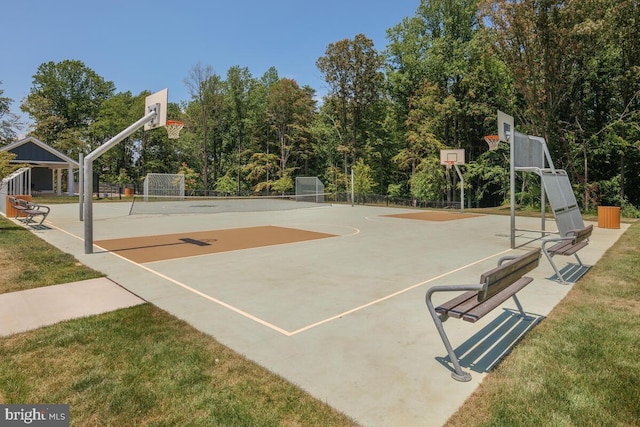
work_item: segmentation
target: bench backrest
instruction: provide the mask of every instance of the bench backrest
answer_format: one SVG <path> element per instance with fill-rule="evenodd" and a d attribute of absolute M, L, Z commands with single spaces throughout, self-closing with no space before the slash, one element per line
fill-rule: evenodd
<path fill-rule="evenodd" d="M 484 285 L 483 289 L 478 292 L 478 301 L 481 302 L 493 296 L 520 279 L 524 275 L 538 266 L 542 251 L 538 248 L 530 251 L 527 253 L 512 260 L 507 261 L 495 268 L 481 275 L 480 283 Z"/>
<path fill-rule="evenodd" d="M 588 239 L 592 233 L 593 227 L 592 223 L 591 225 L 579 230 L 574 230 L 568 233 L 567 237 L 574 236 L 573 243 L 575 244 Z"/>

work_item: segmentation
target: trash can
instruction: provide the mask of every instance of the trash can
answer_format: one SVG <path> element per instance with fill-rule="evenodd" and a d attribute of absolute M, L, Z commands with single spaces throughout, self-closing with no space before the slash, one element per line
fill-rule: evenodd
<path fill-rule="evenodd" d="M 23 217 L 26 215 L 25 214 L 19 211 L 14 208 L 13 207 L 9 200 L 9 196 L 6 196 L 5 207 L 6 205 L 6 217 L 10 218 L 17 217 Z M 13 197 L 29 201 L 31 201 L 32 197 L 31 195 L 12 195 L 12 198 Z"/>
<path fill-rule="evenodd" d="M 602 228 L 615 229 L 620 229 L 620 207 L 606 206 L 598 206 L 598 227 Z"/>

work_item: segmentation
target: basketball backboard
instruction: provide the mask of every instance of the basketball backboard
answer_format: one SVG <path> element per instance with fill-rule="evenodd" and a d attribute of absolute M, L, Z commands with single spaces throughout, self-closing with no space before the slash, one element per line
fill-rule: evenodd
<path fill-rule="evenodd" d="M 144 125 L 144 130 L 154 129 L 159 127 L 163 127 L 166 125 L 166 121 L 168 101 L 168 89 L 166 88 L 146 97 L 145 102 L 145 108 L 144 115 L 148 114 L 153 109 L 157 109 L 157 117 Z"/>
<path fill-rule="evenodd" d="M 446 149 L 440 151 L 440 165 L 461 165 L 465 164 L 465 149 Z"/>
<path fill-rule="evenodd" d="M 514 118 L 511 116 L 503 112 L 498 110 L 497 114 L 498 122 L 498 130 L 499 140 L 503 142 L 509 142 L 509 137 L 513 137 L 515 132 L 514 123 Z"/>

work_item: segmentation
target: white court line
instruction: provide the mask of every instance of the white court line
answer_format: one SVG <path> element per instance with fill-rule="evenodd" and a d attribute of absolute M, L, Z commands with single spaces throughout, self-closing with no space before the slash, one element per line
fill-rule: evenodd
<path fill-rule="evenodd" d="M 440 279 L 475 265 L 512 251 L 509 249 L 502 251 L 472 262 L 453 270 L 444 273 L 400 290 L 388 295 L 333 316 L 298 329 L 293 331 L 288 331 L 261 319 L 249 313 L 222 301 L 150 268 L 142 264 L 137 263 L 118 254 L 109 251 L 96 245 L 94 245 L 102 250 L 139 267 L 190 292 L 217 304 L 223 307 L 257 323 L 289 337 L 303 332 L 324 324 L 354 313 L 395 297 L 416 288 Z M 67 234 L 80 240 L 84 239 L 52 225 L 55 228 Z"/>
<path fill-rule="evenodd" d="M 199 296 L 217 304 L 253 321 L 288 336 L 291 336 L 289 332 L 275 325 L 269 323 L 261 319 L 222 301 L 204 293 L 196 289 L 174 279 L 150 268 L 142 264 L 133 261 L 99 246 L 94 244 L 94 246 L 108 253 L 143 269 L 159 277 L 183 288 Z M 79 240 L 83 240 L 82 238 L 59 228 L 53 225 L 53 227 Z"/>
<path fill-rule="evenodd" d="M 339 314 L 299 329 L 289 333 L 289 337 L 315 327 L 329 322 L 345 316 L 387 300 L 411 290 L 465 269 L 495 257 L 511 251 L 511 248 L 486 257 L 450 271 L 426 280 L 413 285 L 378 299 Z"/>

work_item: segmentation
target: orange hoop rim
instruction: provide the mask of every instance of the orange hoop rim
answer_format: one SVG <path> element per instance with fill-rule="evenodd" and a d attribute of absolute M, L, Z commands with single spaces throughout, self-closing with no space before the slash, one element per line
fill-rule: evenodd
<path fill-rule="evenodd" d="M 184 123 L 185 122 L 174 120 L 167 120 L 165 126 L 167 133 L 169 139 L 175 139 L 179 138 L 180 131 L 183 129 Z"/>
<path fill-rule="evenodd" d="M 491 135 L 487 135 L 482 138 L 486 141 L 489 146 L 489 150 L 492 151 L 497 150 L 497 149 L 499 145 L 499 135 L 495 134 Z"/>

